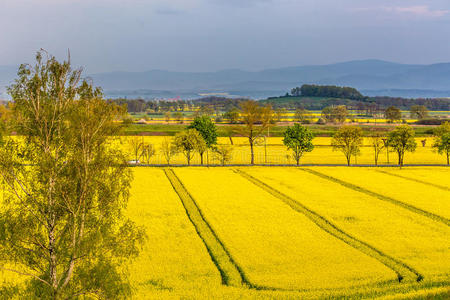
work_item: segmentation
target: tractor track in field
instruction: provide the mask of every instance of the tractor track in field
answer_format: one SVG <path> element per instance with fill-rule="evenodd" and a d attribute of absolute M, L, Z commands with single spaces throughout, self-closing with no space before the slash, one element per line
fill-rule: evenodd
<path fill-rule="evenodd" d="M 345 187 L 353 190 L 376 198 L 383 201 L 389 202 L 398 206 L 409 210 L 413 212 L 427 217 L 431 219 L 442 223 L 450 227 L 450 220 L 446 218 L 441 216 L 419 208 L 399 200 L 371 191 L 362 187 L 337 178 L 320 172 L 312 169 L 299 168 L 298 170 L 300 170 L 314 175 L 341 185 Z"/>
<path fill-rule="evenodd" d="M 164 171 L 167 178 L 180 199 L 187 215 L 194 227 L 198 235 L 204 244 L 213 262 L 219 271 L 224 285 L 238 287 L 245 287 L 256 290 L 283 291 L 289 292 L 296 291 L 303 292 L 309 289 L 295 289 L 265 286 L 256 284 L 249 281 L 242 269 L 235 261 L 228 250 L 205 218 L 203 213 L 198 205 L 187 189 L 172 169 L 165 168 Z M 398 280 L 400 281 L 404 278 L 400 273 L 394 270 L 398 276 Z M 422 279 L 421 275 L 417 273 L 416 282 Z"/>
<path fill-rule="evenodd" d="M 234 169 L 235 172 L 262 189 L 279 199 L 296 211 L 304 215 L 323 230 L 336 238 L 341 240 L 345 243 L 363 253 L 379 261 L 386 266 L 394 271 L 397 275 L 400 282 L 405 278 L 417 281 L 422 281 L 423 277 L 419 272 L 406 264 L 386 254 L 374 247 L 356 238 L 345 232 L 322 216 L 306 207 L 298 201 L 286 195 L 262 181 L 243 171 L 238 169 Z"/>
<path fill-rule="evenodd" d="M 402 175 L 391 173 L 387 171 L 376 169 L 378 170 L 373 170 L 375 171 L 384 174 L 392 176 L 419 183 L 434 187 L 445 191 L 450 191 L 450 188 L 433 183 L 410 177 Z"/>
<path fill-rule="evenodd" d="M 203 242 L 213 262 L 219 271 L 224 285 L 238 287 L 246 287 L 251 289 L 260 290 L 285 291 L 301 291 L 301 289 L 285 289 L 259 285 L 249 281 L 242 268 L 237 264 L 224 244 L 219 238 L 204 216 L 202 211 L 184 185 L 172 169 L 164 169 L 165 174 L 181 201 L 188 217 L 195 229 L 198 235 Z"/>
<path fill-rule="evenodd" d="M 247 279 L 241 268 L 237 265 L 224 245 L 220 240 L 215 232 L 206 220 L 202 212 L 193 198 L 175 173 L 172 169 L 164 169 L 165 174 L 175 191 L 178 195 L 185 209 L 187 215 L 194 227 L 197 233 L 203 242 L 210 256 L 220 273 L 224 285 L 239 287 L 246 286 L 252 286 Z"/>

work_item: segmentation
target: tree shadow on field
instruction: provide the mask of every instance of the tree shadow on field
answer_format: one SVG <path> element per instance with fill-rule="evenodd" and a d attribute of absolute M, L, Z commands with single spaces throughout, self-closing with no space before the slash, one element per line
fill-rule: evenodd
<path fill-rule="evenodd" d="M 172 287 L 165 286 L 163 283 L 163 280 L 159 279 L 150 279 L 143 283 L 144 285 L 148 285 L 153 287 L 158 290 L 174 291 Z"/>

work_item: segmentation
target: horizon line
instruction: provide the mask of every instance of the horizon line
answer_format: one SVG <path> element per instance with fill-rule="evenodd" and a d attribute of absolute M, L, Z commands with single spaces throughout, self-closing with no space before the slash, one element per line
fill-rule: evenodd
<path fill-rule="evenodd" d="M 241 68 L 235 68 L 221 69 L 206 71 L 184 71 L 165 69 L 158 68 L 143 70 L 141 71 L 119 70 L 104 71 L 88 73 L 87 75 L 93 75 L 113 73 L 144 73 L 157 71 L 161 72 L 180 73 L 217 73 L 229 71 L 238 71 L 242 72 L 255 73 L 274 70 L 294 68 L 311 67 L 330 66 L 349 63 L 362 62 L 379 62 L 400 65 L 423 66 L 429 66 L 443 64 L 450 64 L 450 61 L 446 62 L 436 62 L 427 64 L 415 63 L 402 63 L 388 60 L 373 58 L 369 58 L 365 59 L 360 59 L 341 61 L 331 63 L 317 64 L 307 64 L 275 67 L 252 70 Z M 19 68 L 20 64 L 16 65 L 0 65 L 0 68 Z M 86 66 L 81 66 L 82 68 L 86 68 Z"/>

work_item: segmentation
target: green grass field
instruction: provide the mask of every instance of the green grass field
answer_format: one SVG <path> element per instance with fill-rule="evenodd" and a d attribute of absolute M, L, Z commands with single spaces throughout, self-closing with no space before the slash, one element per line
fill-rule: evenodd
<path fill-rule="evenodd" d="M 124 135 L 164 135 L 171 136 L 185 129 L 191 121 L 185 120 L 184 124 L 177 124 L 172 121 L 168 124 L 161 121 L 160 123 L 138 124 L 134 123 L 126 127 L 124 131 Z M 333 135 L 338 129 L 340 125 L 318 125 L 312 124 L 310 125 L 305 125 L 317 136 L 321 136 L 328 137 Z M 362 128 L 365 135 L 369 135 L 372 130 L 374 129 L 387 131 L 392 129 L 392 126 L 384 124 L 374 124 L 373 122 L 370 124 L 363 124 L 357 125 Z M 417 136 L 429 136 L 433 134 L 433 130 L 436 126 L 415 126 L 414 129 Z M 276 125 L 271 127 L 269 133 L 271 137 L 281 137 L 286 129 L 286 125 Z M 229 135 L 227 129 L 233 125 L 222 124 L 218 124 L 218 135 L 224 137 Z"/>

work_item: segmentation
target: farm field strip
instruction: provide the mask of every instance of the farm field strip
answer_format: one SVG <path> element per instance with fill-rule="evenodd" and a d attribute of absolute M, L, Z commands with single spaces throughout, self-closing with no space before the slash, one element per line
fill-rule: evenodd
<path fill-rule="evenodd" d="M 305 216 L 296 212 L 272 195 L 256 186 L 249 184 L 247 180 L 227 168 L 214 169 L 196 168 L 176 168 L 175 172 L 185 187 L 195 200 L 207 220 L 236 262 L 242 269 L 249 281 L 256 286 L 284 290 L 294 290 L 301 291 L 331 289 L 346 289 L 352 286 L 377 286 L 385 284 L 398 284 L 396 273 L 379 261 L 352 247 L 324 231 Z"/>
<path fill-rule="evenodd" d="M 400 178 L 416 182 L 434 187 L 440 189 L 447 191 L 450 191 L 450 188 L 447 186 L 442 186 L 438 184 L 433 183 L 419 179 L 402 175 L 398 174 L 399 173 L 394 173 L 390 171 L 381 170 L 377 169 L 376 171 L 381 173 Z M 449 176 L 450 176 L 450 174 L 448 174 Z M 449 179 L 450 182 L 450 177 Z"/>
<path fill-rule="evenodd" d="M 348 188 L 379 199 L 385 201 L 392 203 L 416 213 L 427 217 L 434 220 L 441 222 L 446 225 L 450 227 L 450 220 L 447 218 L 436 214 L 413 205 L 407 202 L 413 202 L 404 199 L 400 200 L 373 191 L 373 188 L 360 185 L 363 181 L 359 181 L 356 185 L 353 182 L 345 181 L 337 177 L 331 175 L 327 172 L 323 172 L 321 168 L 322 173 L 316 170 L 318 169 L 305 168 L 299 169 L 317 176 L 339 184 Z M 360 178 L 358 179 L 369 180 L 371 179 L 365 176 Z M 440 200 L 439 198 L 434 201 Z"/>
<path fill-rule="evenodd" d="M 383 168 L 384 171 L 389 173 L 416 179 L 426 182 L 436 184 L 442 187 L 448 187 L 450 184 L 450 167 L 446 166 L 447 167 L 419 167 L 413 166 L 415 167 L 409 167 L 403 168 L 393 167 Z"/>
<path fill-rule="evenodd" d="M 211 227 L 205 219 L 202 212 L 194 200 L 172 169 L 165 169 L 164 172 L 178 195 L 184 207 L 189 218 L 196 229 L 198 234 L 204 243 L 210 254 L 211 258 L 217 267 L 222 277 L 222 281 L 225 285 L 236 286 L 238 287 L 249 283 L 244 274 L 236 264 L 225 247 Z"/>
<path fill-rule="evenodd" d="M 258 164 L 296 164 L 289 150 L 284 146 L 280 137 L 268 137 L 266 147 L 263 140 L 258 141 L 254 148 L 255 154 L 255 162 Z M 346 165 L 346 160 L 344 155 L 338 151 L 333 151 L 331 145 L 331 138 L 327 137 L 316 137 L 313 141 L 315 147 L 313 151 L 305 154 L 301 160 L 301 164 L 341 164 Z M 226 137 L 218 137 L 218 144 L 222 145 L 230 145 L 232 149 L 232 158 L 229 164 L 250 164 L 250 148 L 246 139 L 241 137 L 232 137 L 233 145 L 231 145 L 230 139 Z M 425 147 L 419 146 L 414 153 L 407 153 L 405 159 L 405 164 L 426 164 L 441 165 L 446 162 L 445 157 L 433 151 L 429 144 Z M 142 138 L 146 143 L 150 143 L 154 145 L 156 152 L 154 156 L 150 159 L 150 164 L 161 165 L 167 163 L 161 151 L 161 145 L 164 140 L 173 137 L 163 136 L 143 136 Z M 373 149 L 368 145 L 369 140 L 365 139 L 365 146 L 361 148 L 361 155 L 352 158 L 352 164 L 374 164 Z M 120 137 L 122 143 L 116 147 L 122 147 L 128 154 L 128 160 L 134 160 L 132 148 L 127 141 L 133 137 Z M 379 165 L 391 165 L 396 163 L 396 155 L 393 153 L 389 153 L 390 158 L 388 163 L 386 153 L 382 151 L 379 158 Z M 178 154 L 173 157 L 171 164 L 186 164 L 186 159 L 182 154 Z M 212 151 L 208 151 L 208 159 L 211 164 L 220 164 L 220 161 L 215 156 Z M 192 160 L 192 164 L 200 164 L 200 157 L 197 152 Z M 416 141 L 420 144 L 420 140 Z"/>
<path fill-rule="evenodd" d="M 307 207 L 336 225 L 342 230 L 354 237 L 373 246 L 387 255 L 403 262 L 421 274 L 425 280 L 432 281 L 442 278 L 447 278 L 450 274 L 450 228 L 443 224 L 392 204 L 352 190 L 323 178 L 318 178 L 314 175 L 297 168 L 288 171 L 284 168 L 241 168 L 268 188 L 285 195 Z"/>
<path fill-rule="evenodd" d="M 390 300 L 419 299 L 449 299 L 450 297 L 450 289 L 447 285 L 443 287 L 439 287 L 431 288 L 427 290 L 423 290 L 406 293 L 401 293 L 389 295 L 382 296 L 375 299 L 382 300 Z"/>
<path fill-rule="evenodd" d="M 141 226 L 146 230 L 148 238 L 138 258 L 129 267 L 130 280 L 133 284 L 139 298 L 152 299 L 166 298 L 172 295 L 197 294 L 201 291 L 222 287 L 221 277 L 197 233 L 186 215 L 185 211 L 177 195 L 161 169 L 153 168 L 133 168 L 134 179 L 131 185 L 129 202 L 127 208 L 126 213 L 137 225 Z"/>
<path fill-rule="evenodd" d="M 181 200 L 165 174 L 163 168 L 131 168 L 134 175 L 131 185 L 129 202 L 124 213 L 147 232 L 148 237 L 138 257 L 122 271 L 126 273 L 134 291 L 133 299 L 340 299 L 448 299 L 450 294 L 450 275 L 432 276 L 421 266 L 397 255 L 397 252 L 385 251 L 385 245 L 378 241 L 381 232 L 368 230 L 372 223 L 377 221 L 378 215 L 386 214 L 386 222 L 380 225 L 386 227 L 386 234 L 403 231 L 405 236 L 412 236 L 410 223 L 394 222 L 397 214 L 404 215 L 417 226 L 431 227 L 429 223 L 446 228 L 447 226 L 391 204 L 362 194 L 330 181 L 293 168 L 259 167 L 247 167 L 239 168 L 293 199 L 297 199 L 353 236 L 364 241 L 418 269 L 425 279 L 419 282 L 403 280 L 400 284 L 395 278 L 396 274 L 377 261 L 358 251 L 343 256 L 343 243 L 321 230 L 312 221 L 302 222 L 301 218 L 306 218 L 266 191 L 252 184 L 228 168 L 175 168 L 189 185 L 189 191 L 203 210 L 205 219 L 214 226 L 215 231 L 233 255 L 251 278 L 268 286 L 275 282 L 277 289 L 259 289 L 244 285 L 237 287 L 224 285 L 222 277 L 210 254 L 188 216 Z M 444 185 L 449 173 L 446 168 L 433 168 L 413 167 L 400 170 L 392 168 L 382 170 Z M 424 249 L 414 249 L 421 255 L 420 250 L 431 250 L 423 260 L 423 264 L 441 265 L 441 271 L 450 263 L 446 259 L 432 260 L 434 253 L 429 241 L 435 239 L 435 235 L 426 230 L 412 237 L 411 244 L 400 239 L 400 245 L 407 247 L 422 243 Z M 12 284 L 18 284 L 27 278 L 8 271 L 0 271 L 0 299 L 5 288 Z M 376 211 L 370 207 L 355 205 L 355 201 L 364 204 L 369 201 L 391 210 L 392 214 L 382 210 Z M 356 275 L 367 273 L 366 277 L 355 280 L 351 270 L 356 268 Z M 335 282 L 342 281 L 341 287 L 330 287 L 326 280 Z M 347 170 L 357 176 L 359 168 L 339 168 L 343 171 Z M 316 276 L 318 281 L 302 281 L 300 277 Z M 412 253 L 405 253 L 417 260 L 423 257 Z M 0 192 L 0 208 L 3 200 Z M 323 241 L 323 235 L 330 237 Z M 328 239 L 337 240 L 334 244 Z"/>
<path fill-rule="evenodd" d="M 331 235 L 339 239 L 358 250 L 378 260 L 396 272 L 400 282 L 403 278 L 412 279 L 419 281 L 424 277 L 411 267 L 404 263 L 384 253 L 378 249 L 348 234 L 330 221 L 304 205 L 298 201 L 288 196 L 283 193 L 242 170 L 238 169 L 235 171 L 254 184 L 278 198 L 289 206 L 294 210 L 304 215 L 322 229 Z"/>

